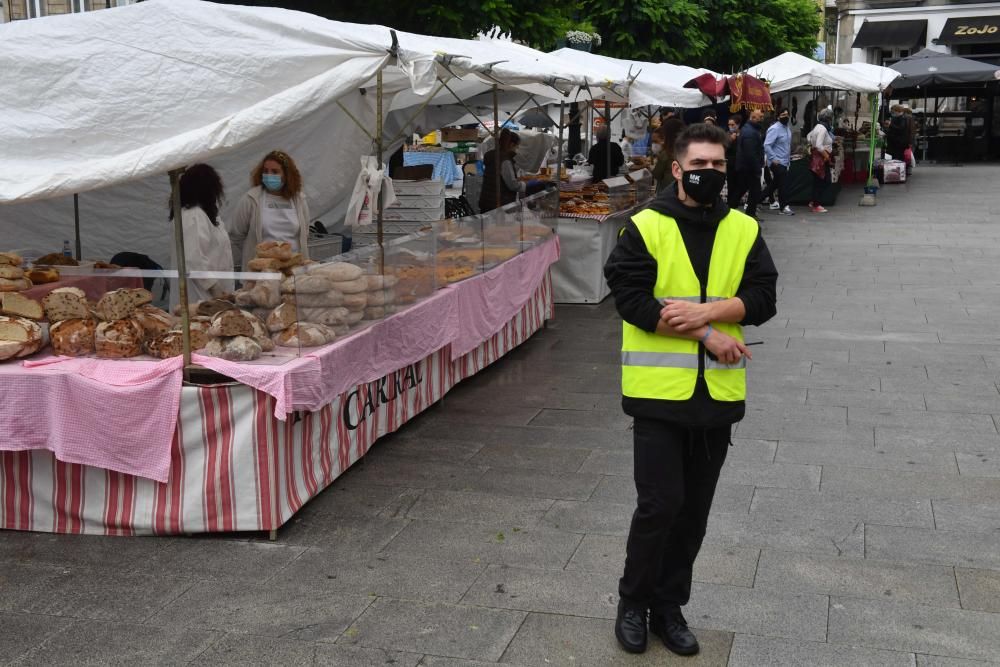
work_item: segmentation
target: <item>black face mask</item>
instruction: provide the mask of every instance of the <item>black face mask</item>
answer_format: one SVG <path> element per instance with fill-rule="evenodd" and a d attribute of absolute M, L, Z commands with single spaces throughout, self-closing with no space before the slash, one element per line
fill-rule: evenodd
<path fill-rule="evenodd" d="M 789 118 L 787 117 L 783 117 L 785 118 L 780 118 L 778 119 L 781 124 L 783 125 L 787 125 L 789 121 Z"/>
<path fill-rule="evenodd" d="M 712 168 L 706 168 L 697 170 L 683 171 L 682 182 L 685 194 L 699 204 L 706 206 L 714 204 L 726 183 L 726 173 Z"/>

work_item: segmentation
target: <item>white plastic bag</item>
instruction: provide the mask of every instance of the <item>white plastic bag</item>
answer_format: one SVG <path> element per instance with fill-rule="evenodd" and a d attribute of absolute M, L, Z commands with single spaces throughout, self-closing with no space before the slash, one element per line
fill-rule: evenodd
<path fill-rule="evenodd" d="M 361 168 L 347 210 L 344 224 L 349 227 L 375 224 L 376 203 L 380 192 L 384 190 L 383 201 L 383 207 L 388 207 L 396 201 L 392 180 L 388 177 L 387 165 L 380 170 L 377 165 L 377 159 L 373 156 L 361 156 Z"/>

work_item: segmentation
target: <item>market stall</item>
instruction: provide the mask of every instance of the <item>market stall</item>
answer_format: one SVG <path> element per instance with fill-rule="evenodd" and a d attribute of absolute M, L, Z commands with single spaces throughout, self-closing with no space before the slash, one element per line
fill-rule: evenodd
<path fill-rule="evenodd" d="M 128 273 L 94 270 L 114 287 L 95 302 L 69 287 L 40 304 L 22 294 L 2 301 L 14 324 L 0 331 L 11 360 L 0 365 L 4 439 L 0 444 L 0 528 L 99 533 L 182 533 L 223 530 L 274 530 L 386 434 L 441 397 L 454 383 L 490 364 L 533 333 L 552 314 L 549 268 L 559 256 L 554 190 L 459 224 L 443 221 L 384 243 L 380 226 L 376 245 L 317 264 L 277 242 L 259 243 L 247 273 L 166 271 Z M 515 86 L 549 82 L 555 74 L 523 47 L 512 47 L 503 65 L 492 60 L 503 47 L 395 34 L 377 26 L 346 26 L 295 12 L 222 6 L 188 0 L 154 0 L 127 8 L 3 27 L 5 47 L 0 63 L 36 51 L 47 82 L 0 81 L 0 96 L 24 124 L 0 137 L 0 149 L 11 159 L 0 180 L 0 226 L 14 235 L 36 233 L 24 221 L 45 214 L 46 201 L 103 187 L 110 200 L 138 208 L 144 192 L 135 179 L 162 183 L 170 170 L 176 205 L 178 172 L 192 162 L 258 154 L 278 137 L 310 137 L 313 151 L 358 146 L 355 156 L 386 148 L 386 103 L 403 90 L 431 97 L 449 82 L 467 77 Z M 152 292 L 118 282 L 160 277 L 181 293 L 180 322 L 154 306 Z M 79 90 L 143 90 L 151 71 L 157 71 L 158 94 L 140 104 L 123 92 L 92 109 Z M 235 290 L 194 304 L 182 297 L 186 276 L 193 280 L 230 280 Z M 289 58 L 283 67 L 245 56 L 280 38 Z M 554 73 L 567 85 L 600 87 L 606 79 L 563 67 Z M 129 234 L 130 217 L 107 214 L 97 227 L 104 235 Z M 348 192 L 342 166 L 329 172 L 330 201 Z M 23 271 L 21 256 L 0 254 L 10 275 Z M 45 49 L 72 34 L 80 50 Z M 67 115 L 29 113 L 40 101 Z M 108 33 L 124 35 L 125 44 L 87 37 Z M 93 133 L 94 123 L 113 120 L 105 133 Z M 184 238 L 177 233 L 178 256 L 184 257 Z M 80 68 L 80 59 L 108 68 Z M 183 35 L 163 28 L 184 25 Z"/>

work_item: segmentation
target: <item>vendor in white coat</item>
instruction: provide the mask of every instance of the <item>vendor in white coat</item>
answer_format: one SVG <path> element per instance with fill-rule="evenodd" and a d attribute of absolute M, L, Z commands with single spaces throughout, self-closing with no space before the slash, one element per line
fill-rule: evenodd
<path fill-rule="evenodd" d="M 282 151 L 272 151 L 266 155 L 253 171 L 251 177 L 252 187 L 240 201 L 229 228 L 233 256 L 241 260 L 241 267 L 246 267 L 249 261 L 255 257 L 257 244 L 266 241 L 288 242 L 294 252 L 300 252 L 308 260 L 308 236 L 310 220 L 309 210 L 302 192 L 302 178 L 292 158 Z"/>
<path fill-rule="evenodd" d="M 232 273 L 234 265 L 229 236 L 219 216 L 219 209 L 224 196 L 223 182 L 214 168 L 206 164 L 195 164 L 185 170 L 179 183 L 186 266 L 187 271 L 207 271 Z M 234 281 L 226 278 L 193 278 L 188 281 L 188 304 L 220 296 L 234 289 Z M 179 289 L 171 289 L 171 307 L 179 303 Z M 171 244 L 171 267 L 178 267 L 175 245 Z M 174 220 L 174 210 L 169 217 Z"/>

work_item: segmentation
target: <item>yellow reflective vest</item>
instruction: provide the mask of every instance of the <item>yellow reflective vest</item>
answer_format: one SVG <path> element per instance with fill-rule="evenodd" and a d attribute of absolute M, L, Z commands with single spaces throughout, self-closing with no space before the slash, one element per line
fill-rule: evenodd
<path fill-rule="evenodd" d="M 662 303 L 667 300 L 681 300 L 702 303 L 723 300 L 735 296 L 741 282 L 747 258 L 759 234 L 758 222 L 743 213 L 731 210 L 719 223 L 711 255 L 708 280 L 704 293 L 692 265 L 675 219 L 648 208 L 632 217 L 648 251 L 658 264 L 654 296 Z M 650 333 L 624 321 L 622 352 L 622 390 L 624 396 L 644 399 L 689 400 L 694 392 L 704 349 L 700 342 Z M 704 375 L 710 396 L 717 401 L 744 401 L 746 396 L 746 359 L 729 366 L 704 356 Z M 738 324 L 712 322 L 712 327 L 743 342 L 742 329 Z"/>

